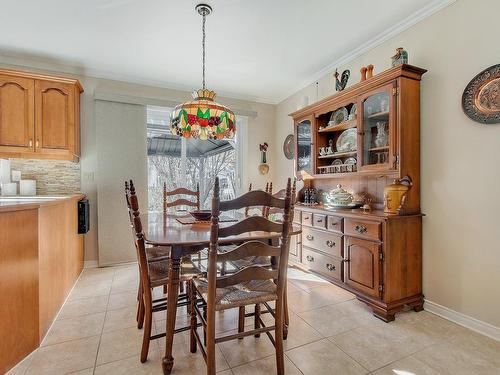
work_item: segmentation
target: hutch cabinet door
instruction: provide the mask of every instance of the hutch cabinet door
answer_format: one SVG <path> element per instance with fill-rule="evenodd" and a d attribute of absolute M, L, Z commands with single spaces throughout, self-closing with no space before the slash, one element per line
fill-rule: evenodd
<path fill-rule="evenodd" d="M 374 242 L 350 237 L 346 237 L 346 253 L 344 261 L 345 263 L 345 273 L 344 282 L 353 288 L 374 297 L 379 297 L 380 293 L 379 289 L 380 285 L 380 264 L 379 255 L 380 245 Z"/>
<path fill-rule="evenodd" d="M 397 117 L 396 108 L 397 81 L 396 80 L 367 93 L 360 98 L 360 125 L 358 143 L 358 154 L 360 161 L 361 170 L 390 170 L 397 169 L 396 152 L 397 148 L 396 141 L 396 121 Z"/>
<path fill-rule="evenodd" d="M 34 80 L 20 77 L 14 77 L 6 75 L 0 75 L 0 152 L 31 152 L 35 149 L 33 140 L 34 136 Z"/>
<path fill-rule="evenodd" d="M 296 169 L 295 173 L 297 178 L 301 179 L 304 172 L 308 174 L 313 174 L 314 168 L 313 143 L 313 119 L 310 117 L 296 123 L 295 128 L 295 145 Z"/>
<path fill-rule="evenodd" d="M 76 154 L 75 100 L 75 86 L 70 84 L 46 81 L 36 81 L 35 88 L 35 119 L 36 117 L 35 146 L 36 152 L 41 153 L 47 153 L 53 155 L 72 155 Z"/>

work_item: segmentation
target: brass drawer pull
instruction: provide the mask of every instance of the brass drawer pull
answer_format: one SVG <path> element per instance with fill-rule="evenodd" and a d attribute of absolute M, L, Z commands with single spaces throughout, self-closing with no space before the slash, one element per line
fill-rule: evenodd
<path fill-rule="evenodd" d="M 314 240 L 314 236 L 309 234 L 306 236 L 306 239 L 310 241 Z"/>
<path fill-rule="evenodd" d="M 326 268 L 330 271 L 334 271 L 336 270 L 336 266 L 332 264 L 327 263 L 326 266 Z"/>
<path fill-rule="evenodd" d="M 367 230 L 366 226 L 362 225 L 356 225 L 354 229 L 357 233 L 362 234 L 366 233 L 367 231 Z"/>
<path fill-rule="evenodd" d="M 345 259 L 344 257 L 343 262 L 348 263 L 346 262 L 350 262 L 350 259 L 346 258 Z"/>
<path fill-rule="evenodd" d="M 327 239 L 326 244 L 328 247 L 335 247 L 336 245 L 336 243 L 334 241 L 328 240 Z"/>
<path fill-rule="evenodd" d="M 319 223 L 322 223 L 323 221 L 322 217 L 321 219 L 317 219 L 318 224 Z"/>
<path fill-rule="evenodd" d="M 306 260 L 310 262 L 314 262 L 314 257 L 310 255 L 307 255 L 306 258 Z"/>

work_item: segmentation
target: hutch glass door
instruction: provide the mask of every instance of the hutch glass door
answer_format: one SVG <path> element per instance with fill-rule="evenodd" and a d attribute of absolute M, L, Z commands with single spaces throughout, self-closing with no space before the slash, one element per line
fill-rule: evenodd
<path fill-rule="evenodd" d="M 305 171 L 310 173 L 312 170 L 312 124 L 311 120 L 307 119 L 302 121 L 297 124 L 296 133 L 296 156 L 297 160 L 296 167 L 297 172 Z"/>
<path fill-rule="evenodd" d="M 394 122 L 395 102 L 393 92 L 394 84 L 391 83 L 369 93 L 361 99 L 362 106 L 361 149 L 361 167 L 364 169 L 390 169 L 394 165 L 393 154 L 394 145 L 392 140 L 395 127 Z"/>

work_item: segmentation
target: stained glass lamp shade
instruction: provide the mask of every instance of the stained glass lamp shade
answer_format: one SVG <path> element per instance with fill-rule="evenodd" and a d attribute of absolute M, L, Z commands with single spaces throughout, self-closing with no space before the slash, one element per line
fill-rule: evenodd
<path fill-rule="evenodd" d="M 215 92 L 207 89 L 201 89 L 192 93 L 194 100 L 179 105 L 175 107 L 172 113 L 171 126 L 173 133 L 186 138 L 192 137 L 202 139 L 200 140 L 215 139 L 233 138 L 235 133 L 235 116 L 233 112 L 225 106 L 214 101 L 216 94 Z"/>

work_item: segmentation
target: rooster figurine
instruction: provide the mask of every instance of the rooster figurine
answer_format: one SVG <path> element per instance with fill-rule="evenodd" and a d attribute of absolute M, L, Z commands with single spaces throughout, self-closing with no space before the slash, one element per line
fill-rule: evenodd
<path fill-rule="evenodd" d="M 350 71 L 348 70 L 343 71 L 341 75 L 341 79 L 339 80 L 338 78 L 339 74 L 336 69 L 334 74 L 335 80 L 335 85 L 336 91 L 340 91 L 344 90 L 347 84 L 348 80 L 350 76 Z"/>

